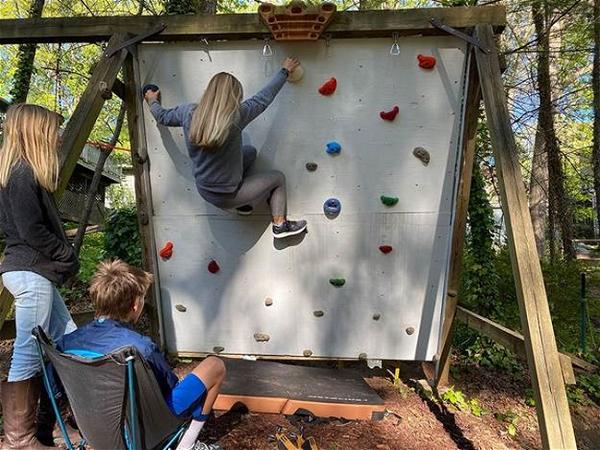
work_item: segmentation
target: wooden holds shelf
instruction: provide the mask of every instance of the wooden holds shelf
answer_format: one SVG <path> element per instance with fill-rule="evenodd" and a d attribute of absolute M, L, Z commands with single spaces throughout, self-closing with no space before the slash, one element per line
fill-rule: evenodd
<path fill-rule="evenodd" d="M 279 6 L 268 3 L 262 3 L 259 7 L 258 12 L 260 17 L 263 22 L 270 30 L 275 40 L 281 41 L 317 40 L 331 21 L 336 11 L 336 5 L 333 3 L 325 2 L 318 6 L 307 6 L 304 2 L 298 1 L 294 1 L 285 6 Z"/>

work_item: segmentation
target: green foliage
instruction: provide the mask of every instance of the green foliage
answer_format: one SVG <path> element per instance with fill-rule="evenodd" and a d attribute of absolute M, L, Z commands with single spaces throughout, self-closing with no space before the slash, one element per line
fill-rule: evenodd
<path fill-rule="evenodd" d="M 100 232 L 95 233 L 90 233 L 85 235 L 80 253 L 80 266 L 79 279 L 84 282 L 88 282 L 94 273 L 99 262 L 101 262 L 105 257 L 105 253 L 104 249 L 105 239 L 104 233 Z"/>
<path fill-rule="evenodd" d="M 125 185 L 121 183 L 109 185 L 106 191 L 106 197 L 107 203 L 110 208 L 119 210 L 123 209 L 134 208 L 135 206 L 135 196 L 131 190 Z"/>
<path fill-rule="evenodd" d="M 506 431 L 511 437 L 515 437 L 518 431 L 517 426 L 520 418 L 519 418 L 518 414 L 510 410 L 504 413 L 498 412 L 493 415 L 498 421 L 503 422 L 506 426 Z"/>
<path fill-rule="evenodd" d="M 591 400 L 600 406 L 600 374 L 584 374 L 577 377 L 577 383 L 589 398 Z"/>
<path fill-rule="evenodd" d="M 115 210 L 110 214 L 105 227 L 104 239 L 105 257 L 112 259 L 120 258 L 132 265 L 142 267 L 142 248 L 138 225 L 137 213 L 135 208 L 125 208 L 123 209 Z"/>
<path fill-rule="evenodd" d="M 468 399 L 462 391 L 454 389 L 454 386 L 452 386 L 442 394 L 441 398 L 445 403 L 449 404 L 462 411 L 470 412 L 472 414 L 477 417 L 481 417 L 484 413 L 484 411 L 481 407 L 477 399 Z"/>

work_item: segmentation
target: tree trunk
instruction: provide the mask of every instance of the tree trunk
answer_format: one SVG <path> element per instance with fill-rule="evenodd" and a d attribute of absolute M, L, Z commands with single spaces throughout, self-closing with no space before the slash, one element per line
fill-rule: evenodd
<path fill-rule="evenodd" d="M 28 93 L 30 88 L 31 78 L 34 68 L 34 63 L 37 46 L 36 44 L 23 44 L 19 46 L 18 55 L 17 68 L 15 73 L 12 87 L 10 93 L 12 104 L 22 103 L 26 102 Z M 29 12 L 29 18 L 37 18 L 41 17 L 44 6 L 45 0 L 33 0 Z"/>
<path fill-rule="evenodd" d="M 560 226 L 564 256 L 568 259 L 574 259 L 575 255 L 573 244 L 573 229 L 572 212 L 565 191 L 565 179 L 558 139 L 556 135 L 554 124 L 554 112 L 552 100 L 552 88 L 550 75 L 549 42 L 549 15 L 544 0 L 535 0 L 532 4 L 533 19 L 538 40 L 537 79 L 540 103 L 538 117 L 538 125 L 541 132 L 544 136 L 548 167 L 548 207 L 549 229 L 549 242 L 551 258 L 555 259 L 554 238 L 556 225 Z"/>
<path fill-rule="evenodd" d="M 594 0 L 594 11 L 593 15 L 594 27 L 593 33 L 594 39 L 594 50 L 592 76 L 593 100 L 594 121 L 593 128 L 593 142 L 592 151 L 594 174 L 594 187 L 596 202 L 596 213 L 598 221 L 600 222 L 600 0 Z"/>
<path fill-rule="evenodd" d="M 87 224 L 95 202 L 95 198 L 100 184 L 105 163 L 117 142 L 124 122 L 126 111 L 125 103 L 123 102 L 120 109 L 113 134 L 106 148 L 101 149 L 99 158 L 96 166 L 90 187 L 87 193 L 87 199 L 83 213 L 80 219 L 79 224 L 73 245 L 76 255 L 79 255 L 85 234 Z"/>
<path fill-rule="evenodd" d="M 530 181 L 529 198 L 530 211 L 538 253 L 540 257 L 544 257 L 546 246 L 546 224 L 548 217 L 548 199 L 547 195 L 548 189 L 548 172 L 547 155 L 545 151 L 545 147 L 544 134 L 542 133 L 538 123 L 535 138 Z"/>

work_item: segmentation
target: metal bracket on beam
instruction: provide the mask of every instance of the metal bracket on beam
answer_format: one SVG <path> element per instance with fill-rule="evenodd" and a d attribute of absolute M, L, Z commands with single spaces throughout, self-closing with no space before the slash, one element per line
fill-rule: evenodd
<path fill-rule="evenodd" d="M 165 30 L 167 26 L 163 23 L 161 23 L 156 26 L 150 30 L 148 32 L 136 35 L 129 39 L 119 44 L 114 47 L 107 49 L 104 54 L 107 57 L 111 57 L 124 48 L 128 48 L 142 41 L 161 33 L 161 32 Z"/>
<path fill-rule="evenodd" d="M 479 40 L 469 35 L 457 30 L 456 29 L 444 24 L 435 18 L 431 18 L 430 22 L 434 27 L 446 32 L 447 33 L 457 37 L 471 44 L 479 49 L 486 54 L 490 54 L 490 49 L 483 46 Z"/>

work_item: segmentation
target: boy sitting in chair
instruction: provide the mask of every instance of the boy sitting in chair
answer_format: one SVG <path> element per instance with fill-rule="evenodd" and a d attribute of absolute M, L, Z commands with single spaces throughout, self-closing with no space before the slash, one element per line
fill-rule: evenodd
<path fill-rule="evenodd" d="M 83 327 L 64 336 L 59 346 L 61 351 L 76 350 L 86 350 L 103 354 L 107 354 L 125 346 L 134 346 L 151 366 L 166 401 L 173 413 L 181 417 L 193 417 L 192 422 L 177 446 L 177 450 L 219 450 L 219 446 L 197 442 L 197 438 L 207 419 L 225 376 L 225 366 L 222 359 L 210 356 L 197 365 L 193 371 L 180 381 L 152 340 L 134 331 L 132 325 L 138 321 L 143 309 L 145 296 L 153 280 L 153 275 L 119 260 L 101 263 L 91 281 L 89 291 L 95 307 L 96 319 Z"/>

